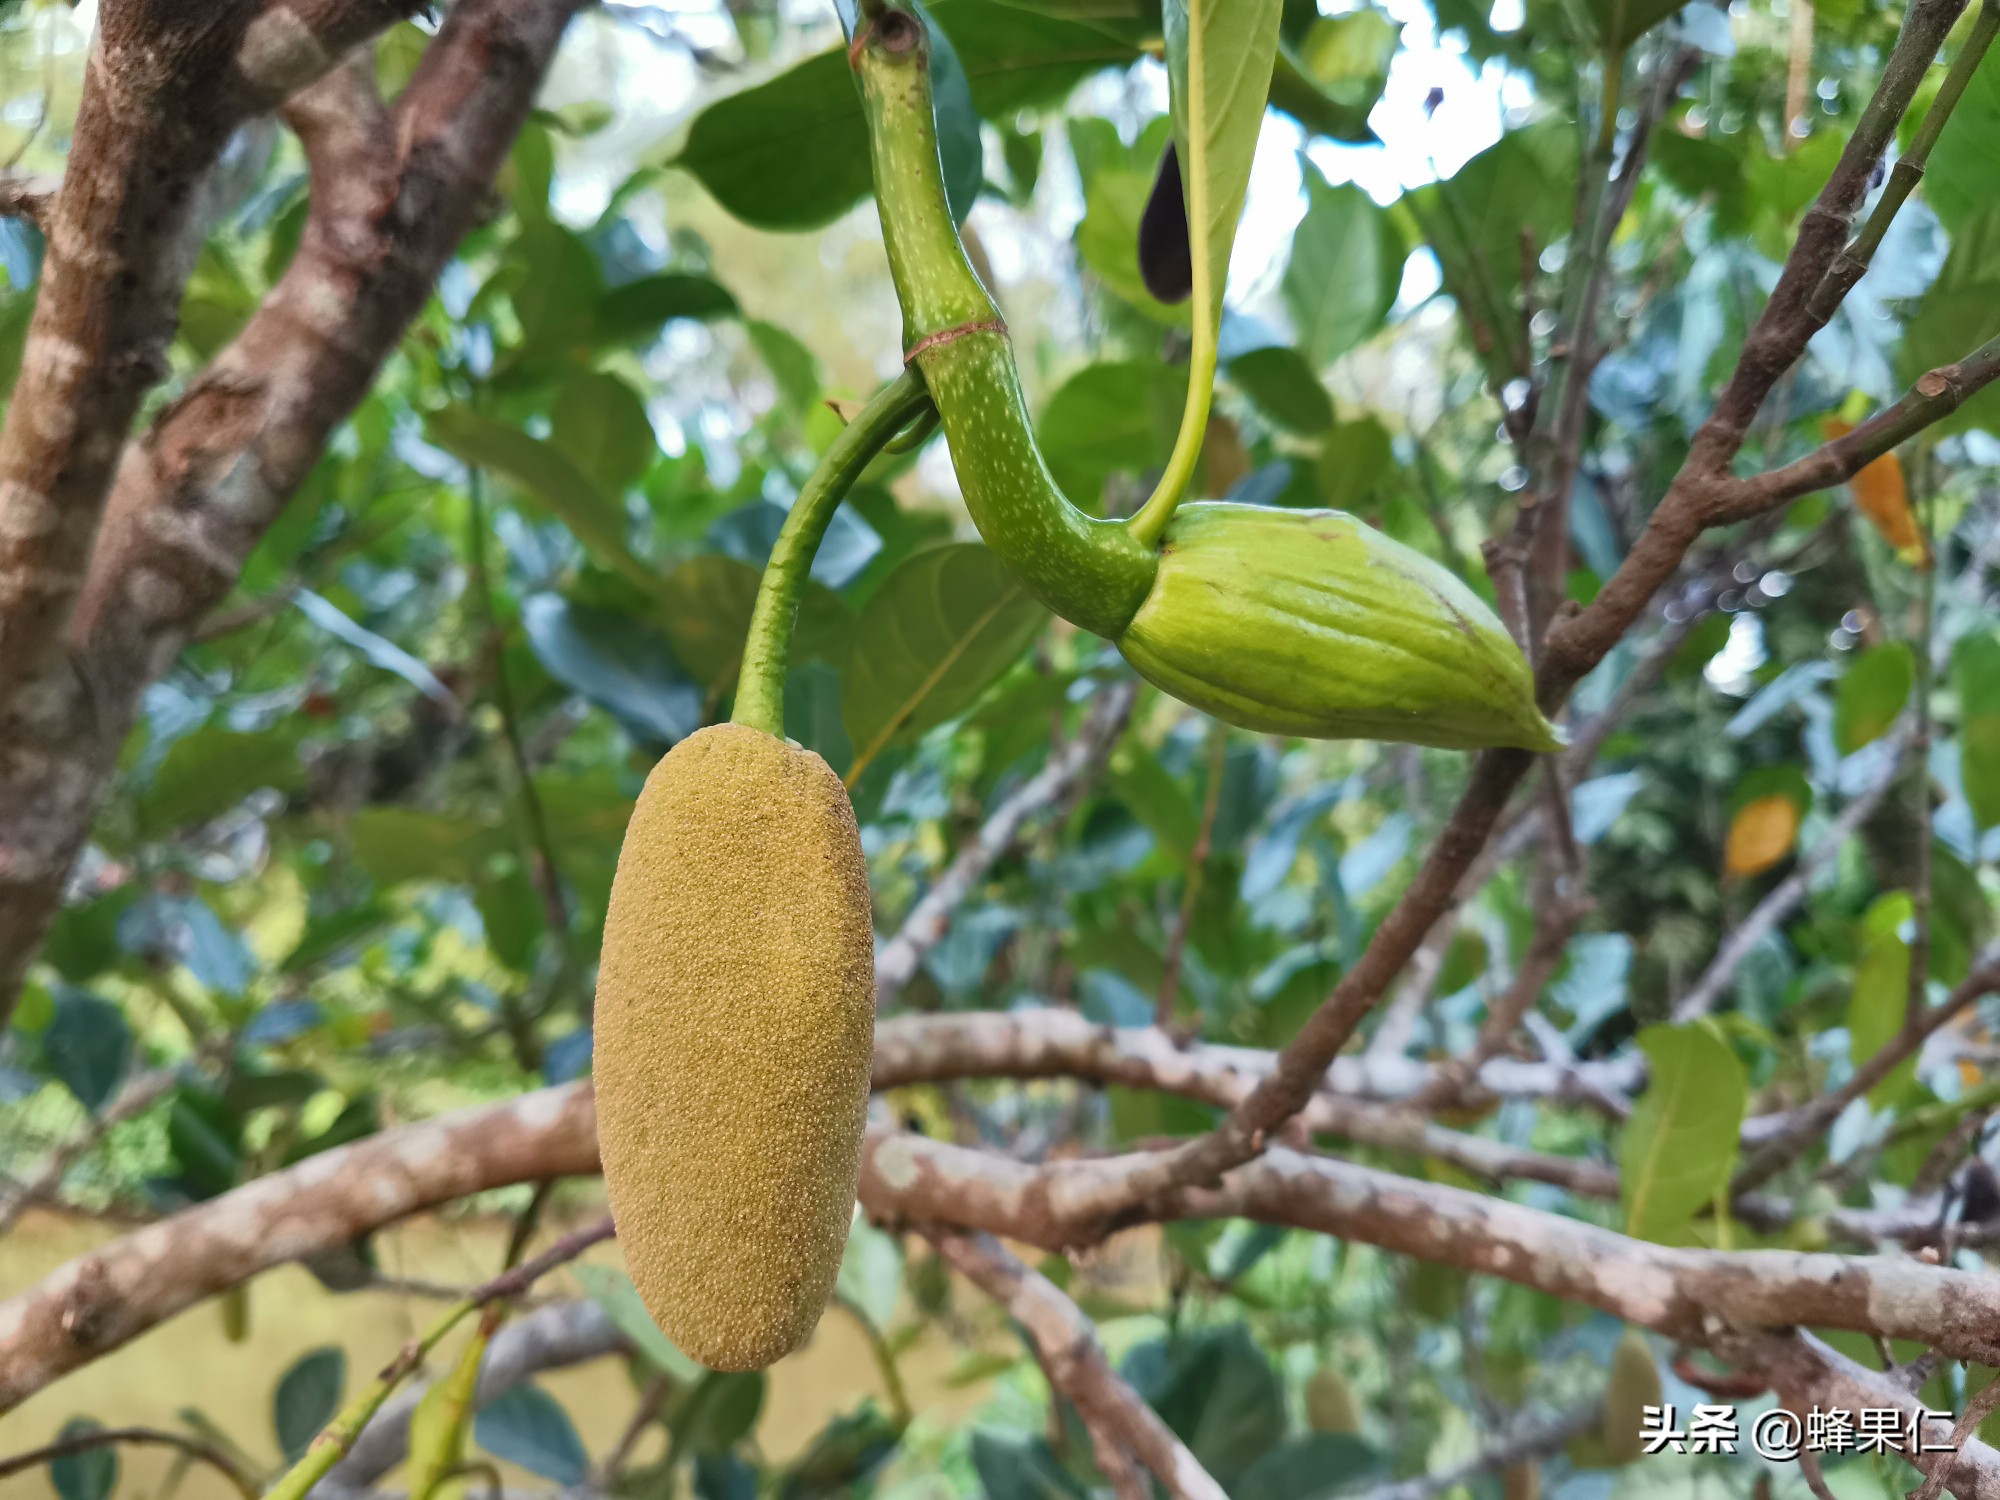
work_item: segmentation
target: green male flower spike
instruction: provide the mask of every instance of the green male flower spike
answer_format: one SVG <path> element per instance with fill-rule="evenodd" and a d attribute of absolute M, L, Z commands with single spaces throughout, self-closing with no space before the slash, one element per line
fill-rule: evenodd
<path fill-rule="evenodd" d="M 850 52 L 864 101 L 884 240 L 905 323 L 905 362 L 922 376 L 939 417 L 969 511 L 986 542 L 1037 598 L 1070 622 L 1111 639 L 1145 679 L 1218 719 L 1253 730 L 1318 738 L 1368 738 L 1456 748 L 1511 746 L 1551 752 L 1563 741 L 1535 704 L 1531 669 L 1497 618 L 1465 584 L 1437 564 L 1345 513 L 1204 502 L 1179 506 L 1168 519 L 1151 506 L 1140 528 L 1083 514 L 1057 487 L 1035 443 L 1003 319 L 966 258 L 946 202 L 929 81 L 929 46 L 923 22 L 906 10 L 870 7 L 859 22 Z"/>

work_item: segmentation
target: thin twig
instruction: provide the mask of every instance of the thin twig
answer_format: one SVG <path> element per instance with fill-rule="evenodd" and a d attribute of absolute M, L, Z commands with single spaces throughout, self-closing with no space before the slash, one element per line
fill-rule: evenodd
<path fill-rule="evenodd" d="M 991 1295 L 1026 1332 L 1052 1386 L 1078 1408 L 1088 1425 L 1112 1433 L 1158 1480 L 1171 1500 L 1224 1500 L 1224 1491 L 1158 1416 L 1112 1369 L 1087 1317 L 1055 1285 L 1030 1268 L 991 1235 L 926 1228 L 927 1237 L 952 1266 Z"/>
<path fill-rule="evenodd" d="M 1895 785 L 1908 761 L 1909 738 L 1907 725 L 1892 734 L 1890 754 L 1882 771 L 1845 806 L 1824 835 L 1802 854 L 1786 877 L 1764 895 L 1746 918 L 1731 931 L 1702 975 L 1671 1009 L 1674 1022 L 1691 1021 L 1709 1013 L 1731 984 L 1738 969 L 1761 940 L 1796 910 L 1819 871 L 1835 856 Z"/>
<path fill-rule="evenodd" d="M 256 1500 L 260 1490 L 255 1480 L 218 1447 L 201 1439 L 169 1431 L 139 1426 L 93 1429 L 24 1453 L 0 1459 L 0 1480 L 34 1467 L 105 1447 L 119 1444 L 164 1446 L 177 1449 L 188 1457 L 217 1469 L 246 1500 Z"/>
<path fill-rule="evenodd" d="M 913 906 L 895 937 L 883 946 L 876 960 L 877 1006 L 885 1010 L 915 976 L 925 956 L 945 937 L 954 913 L 977 884 L 1014 845 L 1031 822 L 1065 805 L 1095 778 L 1121 736 L 1137 696 L 1137 682 L 1126 681 L 1099 690 L 1078 733 L 1031 778 L 993 810 L 978 833 Z"/>
<path fill-rule="evenodd" d="M 1172 1030 L 1184 959 L 1210 849 L 1226 765 L 1229 726 L 1217 718 L 1210 726 L 1207 780 L 1197 833 L 1189 858 L 1188 869 L 1174 927 L 1169 935 L 1164 961 L 1164 973 L 1156 1001 L 1155 1024 L 1164 1030 Z"/>

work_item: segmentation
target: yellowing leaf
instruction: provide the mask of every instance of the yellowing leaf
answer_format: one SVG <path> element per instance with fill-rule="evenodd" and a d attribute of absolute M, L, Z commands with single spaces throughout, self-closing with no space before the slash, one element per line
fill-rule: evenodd
<path fill-rule="evenodd" d="M 1905 475 L 1899 458 L 1892 451 L 1862 468 L 1849 482 L 1856 508 L 1863 514 L 1906 563 L 1925 569 L 1931 564 L 1926 542 L 1909 501 Z M 1853 424 L 1838 418 L 1829 418 L 1822 426 L 1828 439 L 1836 439 L 1852 431 Z"/>
<path fill-rule="evenodd" d="M 1781 794 L 1772 794 L 1753 799 L 1740 808 L 1731 821 L 1725 845 L 1725 870 L 1730 876 L 1747 877 L 1761 873 L 1784 859 L 1794 847 L 1800 824 L 1799 808 L 1791 797 Z"/>

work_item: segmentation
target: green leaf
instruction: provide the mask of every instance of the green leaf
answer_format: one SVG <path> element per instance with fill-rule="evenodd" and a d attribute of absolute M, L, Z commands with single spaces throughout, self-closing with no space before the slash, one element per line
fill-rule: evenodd
<path fill-rule="evenodd" d="M 732 557 L 709 555 L 692 559 L 669 574 L 663 586 L 666 602 L 659 618 L 681 664 L 712 699 L 732 690 L 762 571 Z M 825 587 L 809 583 L 803 595 L 793 645 L 794 661 L 839 659 L 851 622 L 846 606 Z"/>
<path fill-rule="evenodd" d="M 1192 343 L 1186 395 L 1177 436 L 1168 466 L 1141 516 L 1156 521 L 1154 536 L 1192 481 L 1211 406 L 1229 261 L 1243 207 L 1276 55 L 1283 0 L 1164 0 L 1162 11 L 1174 130 L 1185 194 L 1192 263 Z"/>
<path fill-rule="evenodd" d="M 1381 329 L 1400 285 L 1406 251 L 1392 218 L 1361 189 L 1351 184 L 1331 186 L 1314 170 L 1307 174 L 1309 209 L 1294 236 L 1290 258 L 1281 284 L 1283 297 L 1297 327 L 1299 350 L 1315 369 L 1322 368 Z"/>
<path fill-rule="evenodd" d="M 1960 708 L 1960 768 L 1963 790 L 1977 824 L 1982 830 L 2000 824 L 2000 634 L 1990 630 L 1964 636 L 1953 646 L 1952 677 Z"/>
<path fill-rule="evenodd" d="M 1914 681 L 1915 661 L 1908 644 L 1892 641 L 1866 651 L 1846 670 L 1836 692 L 1833 734 L 1836 748 L 1844 756 L 1876 740 L 1893 725 L 1909 698 Z"/>
<path fill-rule="evenodd" d="M 681 667 L 667 635 L 650 623 L 616 611 L 580 604 L 554 594 L 533 595 L 522 604 L 522 624 L 538 661 L 561 683 L 606 709 L 637 739 L 669 747 L 702 725 L 702 692 Z"/>
<path fill-rule="evenodd" d="M 1066 381 L 1049 400 L 1036 427 L 1042 454 L 1059 486 L 1076 503 L 1090 511 L 1100 510 L 1105 482 L 1115 474 L 1144 474 L 1164 463 L 1170 451 L 1183 392 L 1175 370 L 1155 362 L 1132 361 L 1089 365 Z"/>
<path fill-rule="evenodd" d="M 544 357 L 585 343 L 594 325 L 597 304 L 602 293 L 602 273 L 596 257 L 579 235 L 551 221 L 527 226 L 509 249 L 506 268 L 511 300 L 522 329 L 522 358 Z"/>
<path fill-rule="evenodd" d="M 1847 1016 L 1851 1061 L 1858 1068 L 1900 1035 L 1904 1023 L 1909 991 L 1911 952 L 1903 933 L 1914 916 L 1914 904 L 1908 892 L 1891 892 L 1878 897 L 1861 920 L 1861 944 Z M 1911 1056 L 1871 1090 L 1868 1097 L 1873 1108 L 1882 1109 L 1900 1097 L 1915 1079 L 1916 1058 Z"/>
<path fill-rule="evenodd" d="M 681 1352 L 655 1324 L 628 1275 L 614 1268 L 583 1263 L 574 1265 L 570 1271 L 587 1296 L 602 1308 L 615 1326 L 630 1340 L 642 1358 L 680 1383 L 693 1384 L 707 1373 L 703 1367 Z"/>
<path fill-rule="evenodd" d="M 261 788 L 294 789 L 303 783 L 296 727 L 288 724 L 269 730 L 245 733 L 208 725 L 173 741 L 137 800 L 140 832 L 153 837 L 210 822 L 241 803 L 246 796 Z"/>
<path fill-rule="evenodd" d="M 1478 332 L 1476 340 L 1491 368 L 1504 379 L 1529 363 L 1520 313 L 1524 238 L 1537 256 L 1570 229 L 1577 169 L 1576 132 L 1566 121 L 1548 120 L 1512 132 L 1465 163 L 1453 177 L 1406 194 L 1403 200 L 1438 258 L 1444 285 L 1464 317 Z"/>
<path fill-rule="evenodd" d="M 676 1411 L 670 1426 L 676 1456 L 691 1457 L 719 1455 L 729 1450 L 751 1432 L 764 1405 L 767 1381 L 763 1372 L 710 1372 L 703 1376 Z"/>
<path fill-rule="evenodd" d="M 106 1444 L 52 1460 L 49 1466 L 51 1482 L 60 1500 L 108 1500 L 116 1488 L 119 1475 L 119 1461 L 115 1445 Z M 103 1424 L 88 1416 L 77 1416 L 66 1421 L 57 1434 L 57 1442 L 75 1439 L 103 1430 Z"/>
<path fill-rule="evenodd" d="M 637 481 L 658 455 L 658 442 L 643 400 L 626 381 L 606 373 L 579 371 L 567 376 L 557 391 L 550 415 L 552 441 L 586 474 L 612 496 L 620 493 Z"/>
<path fill-rule="evenodd" d="M 1324 437 L 1316 467 L 1316 476 L 1323 501 L 1334 508 L 1364 513 L 1375 509 L 1397 472 L 1391 436 L 1379 419 L 1371 415 L 1340 424 Z"/>
<path fill-rule="evenodd" d="M 1141 55 L 1137 46 L 1079 18 L 1075 20 L 984 0 L 939 0 L 929 8 L 939 28 L 948 34 L 965 66 L 973 102 L 982 117 L 997 120 L 1061 102 L 1081 80 L 1107 67 L 1125 66 Z"/>
<path fill-rule="evenodd" d="M 346 1352 L 337 1346 L 326 1346 L 307 1353 L 291 1366 L 279 1380 L 273 1396 L 273 1422 L 278 1441 L 288 1463 L 296 1463 L 338 1410 L 347 1379 Z"/>
<path fill-rule="evenodd" d="M 1911 386 L 1930 370 L 1950 365 L 2000 333 L 2000 205 L 1990 203 L 1990 196 L 1977 200 L 1985 207 L 1962 221 L 1952 238 L 1946 262 L 1906 323 L 1897 359 L 1897 376 Z M 2000 431 L 2000 383 L 1973 394 L 1960 407 L 1929 430 L 1938 436 L 1976 427 Z M 1958 127 L 1955 120 L 1940 144 Z"/>
<path fill-rule="evenodd" d="M 1279 1445 L 1285 1435 L 1286 1419 L 1282 1387 L 1274 1370 L 1244 1324 L 1237 1323 L 1140 1344 L 1127 1357 L 1122 1368 L 1126 1377 L 1226 1490 L 1245 1496 L 1257 1493 L 1240 1484 L 1245 1472 Z"/>
<path fill-rule="evenodd" d="M 1270 420 L 1283 429 L 1304 436 L 1316 436 L 1329 431 L 1335 420 L 1333 403 L 1310 363 L 1293 347 L 1274 345 L 1238 355 L 1227 364 L 1228 379 Z"/>
<path fill-rule="evenodd" d="M 1283 0 L 1165 0 L 1162 10 L 1171 103 L 1187 204 L 1194 272 L 1195 347 L 1194 382 L 1211 380 L 1231 249 L 1243 208 L 1275 59 Z M 1207 404 L 1189 400 L 1189 420 L 1197 420 Z"/>
<path fill-rule="evenodd" d="M 1089 1492 L 1067 1472 L 1045 1438 L 976 1430 L 970 1441 L 971 1462 L 985 1500 L 1088 1500 Z"/>
<path fill-rule="evenodd" d="M 906 558 L 884 581 L 857 619 L 842 672 L 845 723 L 856 753 L 849 780 L 897 739 L 912 737 L 965 711 L 1015 660 L 1044 625 L 1048 615 L 983 544 L 965 543 L 938 547 Z"/>
<path fill-rule="evenodd" d="M 1649 1060 L 1649 1082 L 1625 1127 L 1620 1148 L 1620 1182 L 1628 1235 L 1668 1243 L 1680 1235 L 1691 1218 L 1725 1188 L 1736 1157 L 1738 1137 L 1747 1098 L 1747 1081 L 1736 1055 L 1713 1024 L 1703 1021 L 1679 1026 L 1655 1025 L 1640 1032 L 1637 1042 Z"/>
<path fill-rule="evenodd" d="M 1253 1464 L 1238 1483 L 1236 1493 L 1262 1500 L 1329 1500 L 1333 1495 L 1387 1476 L 1388 1455 L 1352 1433 L 1315 1432 L 1290 1439 Z"/>
<path fill-rule="evenodd" d="M 607 290 L 598 302 L 593 319 L 596 341 L 599 345 L 638 347 L 652 343 L 667 322 L 679 319 L 705 321 L 736 316 L 740 309 L 729 290 L 707 277 L 682 273 L 657 273 Z"/>
<path fill-rule="evenodd" d="M 1588 0 L 1585 9 L 1603 49 L 1611 57 L 1620 57 L 1645 33 L 1675 14 L 1687 4 L 1689 0 Z"/>
<path fill-rule="evenodd" d="M 1933 209 L 1955 242 L 1967 226 L 1993 207 L 1993 184 L 2000 179 L 2000 50 L 1989 50 L 1933 147 L 1923 174 L 1922 197 Z"/>
<path fill-rule="evenodd" d="M 1330 101 L 1364 120 L 1383 92 L 1394 56 L 1399 48 L 1402 26 L 1377 9 L 1357 9 L 1346 14 L 1318 18 L 1302 36 L 1297 47 L 1299 65 Z"/>
<path fill-rule="evenodd" d="M 665 589 L 655 570 L 632 553 L 627 543 L 628 520 L 619 502 L 606 493 L 557 446 L 487 417 L 460 403 L 431 413 L 424 419 L 427 438 L 467 464 L 488 468 L 524 494 L 539 500 L 567 526 L 593 558 L 650 596 L 660 597 Z"/>
<path fill-rule="evenodd" d="M 1084 216 L 1076 231 L 1077 253 L 1087 267 L 1108 290 L 1152 320 L 1168 326 L 1187 326 L 1190 316 L 1188 303 L 1168 304 L 1155 299 L 1148 290 L 1139 260 L 1140 228 L 1155 183 L 1152 171 L 1124 165 L 1099 166 L 1087 179 Z M 1181 404 L 1182 390 L 1177 386 L 1174 393 L 1176 415 Z"/>
<path fill-rule="evenodd" d="M 837 1294 L 854 1305 L 878 1332 L 887 1334 L 902 1291 L 904 1256 L 896 1237 L 863 1221 L 855 1224 L 845 1247 L 836 1285 Z"/>
<path fill-rule="evenodd" d="M 64 986 L 55 991 L 54 1015 L 42 1035 L 43 1053 L 52 1074 L 93 1114 L 111 1098 L 124 1078 L 131 1056 L 133 1038 L 121 1011 L 109 1000 Z"/>
<path fill-rule="evenodd" d="M 488 857 L 513 846 L 504 828 L 483 821 L 393 806 L 379 806 L 360 810 L 351 821 L 350 835 L 355 856 L 376 880 L 386 886 L 413 879 L 433 879 L 472 883 Z"/>
<path fill-rule="evenodd" d="M 504 868 L 497 873 L 489 871 L 480 882 L 475 899 L 480 914 L 488 948 L 505 965 L 520 974 L 530 974 L 537 943 L 547 924 L 544 906 L 527 871 L 516 858 L 505 862 Z"/>
<path fill-rule="evenodd" d="M 795 416 L 803 417 L 817 398 L 823 386 L 823 376 L 819 361 L 810 348 L 783 327 L 760 320 L 751 320 L 744 324 L 750 340 L 771 373 L 781 399 Z"/>
<path fill-rule="evenodd" d="M 872 192 L 872 172 L 865 122 L 845 46 L 811 56 L 775 78 L 721 99 L 696 116 L 674 163 L 691 172 L 727 211 L 747 224 L 768 230 L 793 231 L 824 227 Z M 955 217 L 962 220 L 980 189 L 982 163 L 974 94 L 948 28 L 931 22 L 933 91 L 947 194 Z"/>
<path fill-rule="evenodd" d="M 589 1474 L 589 1455 L 563 1407 L 538 1386 L 524 1384 L 511 1389 L 479 1411 L 474 1424 L 475 1441 L 490 1454 L 564 1486 L 580 1484 Z"/>

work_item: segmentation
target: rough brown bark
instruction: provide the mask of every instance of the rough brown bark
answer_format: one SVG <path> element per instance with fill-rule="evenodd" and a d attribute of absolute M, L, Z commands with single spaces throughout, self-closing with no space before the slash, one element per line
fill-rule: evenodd
<path fill-rule="evenodd" d="M 1731 1333 L 1798 1324 L 1845 1328 L 1917 1340 L 1957 1357 L 2000 1363 L 2000 1278 L 1932 1267 L 1912 1259 L 1759 1251 L 1730 1253 L 1662 1247 L 1496 1198 L 1290 1150 L 1273 1150 L 1207 1188 L 1172 1190 L 1148 1204 L 1155 1219 L 1242 1217 L 1322 1232 L 1529 1285 L 1696 1344 L 1711 1345 Z M 476 1192 L 511 1183 L 596 1172 L 594 1111 L 586 1085 L 572 1085 L 397 1129 L 311 1159 L 133 1233 L 60 1269 L 0 1306 L 0 1411 L 180 1311 L 271 1267 L 347 1243 L 359 1233 Z M 879 1130 L 870 1135 L 862 1171 L 862 1205 L 880 1221 L 979 1230 L 1053 1249 L 1077 1243 L 1079 1223 L 1061 1176 L 1000 1155 Z M 935 1034 L 923 1056 L 933 1077 L 944 1054 Z M 1134 1158 L 1101 1162 L 1111 1172 L 1130 1172 Z M 877 1084 L 914 1081 L 884 1067 Z"/>
<path fill-rule="evenodd" d="M 482 205 L 568 20 L 583 0 L 459 0 L 392 114 L 384 113 L 362 71 L 341 71 L 297 98 L 288 115 L 308 147 L 313 183 L 309 222 L 293 263 L 245 329 L 125 453 L 101 528 L 97 519 L 142 382 L 69 392 L 47 384 L 66 369 L 132 364 L 130 349 L 69 349 L 60 330 L 81 319 L 94 328 L 110 314 L 82 306 L 61 264 L 45 287 L 23 374 L 0 450 L 0 756 L 0 1020 L 48 926 L 145 687 L 167 667 L 202 617 L 231 589 L 249 552 L 317 460 L 329 435 L 363 397 Z M 360 35 L 361 18 L 379 26 L 408 6 L 298 1 L 232 32 L 237 48 L 255 53 L 265 79 L 309 79 L 326 64 L 310 22 L 343 23 L 332 39 Z M 83 398 L 98 466 L 85 475 L 46 442 L 30 446 L 41 466 L 17 472 L 8 455 L 50 403 Z M 148 373 L 161 365 L 180 283 L 156 267 L 150 300 L 121 311 Z M 58 214 L 59 224 L 95 179 L 82 130 Z M 63 232 L 83 246 L 113 231 L 94 219 Z M 153 226 L 134 248 L 161 254 L 172 226 Z M 238 88 L 244 110 L 283 91 Z M 205 52 L 185 65 L 211 69 L 221 66 Z M 182 149 L 193 161 L 206 136 Z"/>

